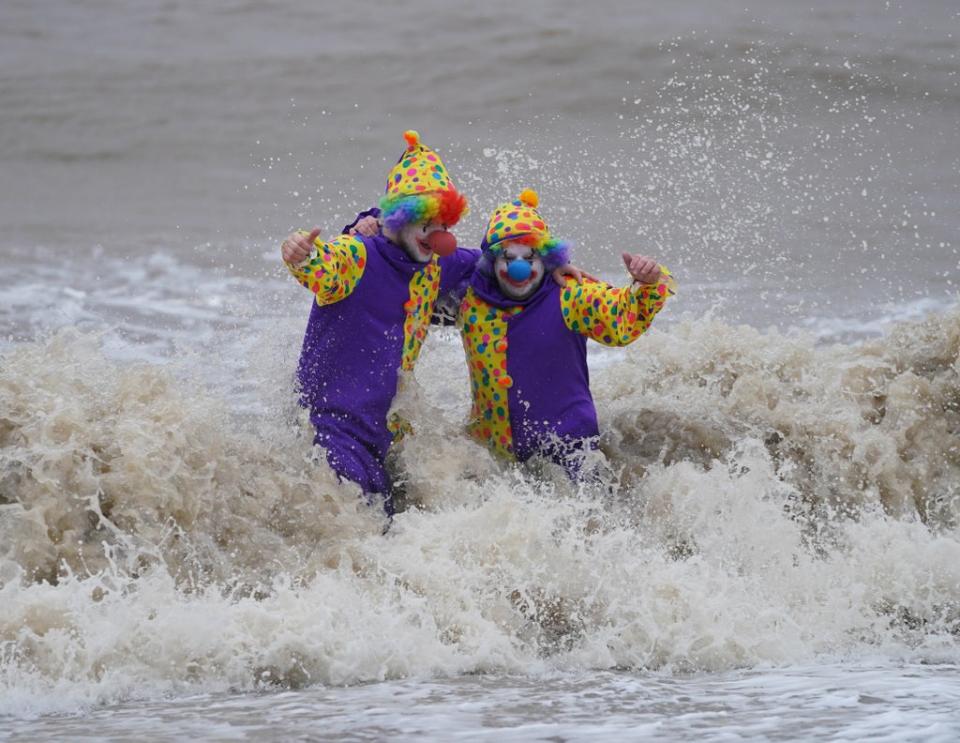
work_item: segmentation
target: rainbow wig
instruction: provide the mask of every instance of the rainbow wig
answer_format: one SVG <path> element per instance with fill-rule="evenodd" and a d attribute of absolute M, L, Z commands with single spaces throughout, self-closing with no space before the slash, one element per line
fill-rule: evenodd
<path fill-rule="evenodd" d="M 402 194 L 386 195 L 380 200 L 381 217 L 385 228 L 398 233 L 405 225 L 436 219 L 447 227 L 454 226 L 467 211 L 467 199 L 454 188 L 450 188 L 423 194 L 408 195 Z"/>

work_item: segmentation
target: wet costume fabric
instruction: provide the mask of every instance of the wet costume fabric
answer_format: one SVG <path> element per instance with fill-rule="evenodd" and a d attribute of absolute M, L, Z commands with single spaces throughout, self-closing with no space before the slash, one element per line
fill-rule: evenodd
<path fill-rule="evenodd" d="M 599 432 L 595 407 L 590 391 L 586 347 L 588 337 L 608 346 L 625 346 L 645 332 L 674 289 L 673 277 L 664 268 L 660 283 L 619 288 L 587 278 L 580 284 L 569 277 L 563 287 L 547 279 L 526 299 L 509 299 L 500 289 L 493 272 L 493 262 L 508 240 L 528 245 L 543 256 L 560 250 L 566 259 L 567 246 L 553 239 L 536 209 L 537 194 L 525 190 L 518 199 L 495 209 L 483 243 L 484 257 L 460 306 L 461 331 L 471 379 L 472 407 L 469 428 L 472 435 L 506 458 L 522 461 L 540 453 L 566 467 L 571 476 L 577 473 L 576 455 L 585 447 L 594 446 Z"/>
<path fill-rule="evenodd" d="M 389 494 L 389 482 L 382 463 L 395 433 L 388 423 L 388 413 L 397 390 L 400 370 L 413 370 L 425 337 L 437 297 L 463 285 L 478 260 L 479 251 L 459 248 L 452 255 L 423 264 L 411 260 L 402 249 L 381 235 L 366 237 L 341 235 L 326 243 L 320 243 L 309 262 L 300 267 L 287 266 L 298 281 L 316 295 L 306 330 L 298 371 L 302 405 L 311 409 L 310 418 L 316 430 L 315 442 L 326 449 L 329 464 L 340 477 L 357 483 L 367 493 Z"/>
<path fill-rule="evenodd" d="M 480 257 L 479 251 L 459 249 L 439 260 L 435 255 L 425 264 L 412 260 L 403 248 L 382 235 L 367 237 L 343 234 L 328 242 L 316 241 L 314 252 L 303 265 L 286 265 L 295 278 L 314 295 L 298 369 L 301 404 L 308 408 L 316 432 L 315 443 L 326 448 L 328 464 L 341 478 L 357 483 L 365 493 L 383 495 L 387 512 L 392 513 L 389 479 L 383 465 L 391 441 L 403 432 L 403 422 L 387 420 L 402 372 L 415 367 L 439 295 L 462 289 Z M 362 213 L 345 232 L 364 216 L 380 216 L 385 226 L 396 232 L 407 224 L 437 220 L 451 227 L 466 210 L 466 200 L 455 189 L 438 155 L 420 142 L 417 132 L 404 132 L 407 148 L 389 174 L 381 209 Z"/>

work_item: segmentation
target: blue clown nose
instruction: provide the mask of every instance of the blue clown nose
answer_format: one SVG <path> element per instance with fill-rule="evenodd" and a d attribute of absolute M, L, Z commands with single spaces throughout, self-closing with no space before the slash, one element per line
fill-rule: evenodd
<path fill-rule="evenodd" d="M 507 273 L 510 278 L 515 281 L 520 282 L 527 280 L 530 276 L 532 271 L 531 265 L 527 260 L 517 259 L 510 262 L 507 268 Z"/>

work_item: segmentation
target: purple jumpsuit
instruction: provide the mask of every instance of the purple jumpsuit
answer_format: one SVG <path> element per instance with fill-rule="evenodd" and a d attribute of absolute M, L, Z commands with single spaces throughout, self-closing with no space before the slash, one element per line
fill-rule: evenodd
<path fill-rule="evenodd" d="M 586 344 L 588 337 L 608 346 L 622 346 L 631 343 L 646 330 L 674 289 L 668 271 L 660 284 L 621 288 L 586 278 L 581 285 L 569 278 L 563 288 L 547 277 L 530 297 L 512 301 L 500 291 L 496 279 L 479 270 L 474 273 L 460 309 L 461 330 L 471 379 L 473 405 L 469 427 L 472 434 L 502 455 L 521 462 L 539 453 L 564 466 L 573 477 L 578 475 L 584 449 L 595 448 L 599 432 L 596 411 L 590 389 Z"/>
<path fill-rule="evenodd" d="M 464 286 L 479 257 L 479 251 L 459 248 L 449 256 L 423 264 L 413 261 L 400 246 L 381 236 L 341 236 L 325 244 L 311 264 L 289 270 L 316 294 L 308 321 L 298 368 L 301 405 L 308 408 L 316 432 L 315 443 L 326 448 L 328 463 L 340 478 L 357 483 L 365 493 L 383 495 L 387 512 L 391 514 L 390 483 L 383 463 L 395 433 L 388 425 L 388 413 L 396 393 L 401 369 L 413 370 L 437 299 Z"/>

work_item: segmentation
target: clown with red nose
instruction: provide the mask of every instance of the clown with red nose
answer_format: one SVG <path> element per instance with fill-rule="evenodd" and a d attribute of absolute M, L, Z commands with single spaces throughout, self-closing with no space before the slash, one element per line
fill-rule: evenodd
<path fill-rule="evenodd" d="M 319 231 L 293 233 L 282 243 L 282 255 L 290 273 L 314 295 L 298 368 L 301 404 L 308 409 L 316 432 L 314 442 L 325 449 L 328 463 L 341 479 L 357 483 L 365 493 L 382 497 L 387 513 L 392 513 L 391 486 L 383 464 L 390 444 L 405 428 L 402 422 L 391 418 L 389 412 L 403 372 L 412 371 L 426 337 L 435 304 L 443 296 L 462 289 L 480 257 L 479 251 L 459 248 L 449 230 L 466 211 L 466 199 L 456 189 L 437 152 L 422 144 L 416 131 L 406 131 L 406 148 L 388 176 L 385 193 L 377 211 L 381 228 L 365 231 L 350 230 L 326 242 L 318 238 Z"/>
<path fill-rule="evenodd" d="M 481 245 L 482 255 L 460 308 L 461 332 L 471 379 L 472 405 L 469 427 L 471 434 L 507 459 L 522 461 L 539 454 L 564 466 L 572 477 L 580 477 L 584 451 L 595 448 L 599 431 L 594 403 L 590 392 L 585 343 L 589 338 L 608 346 L 624 346 L 636 340 L 649 326 L 675 288 L 670 272 L 648 257 L 623 253 L 623 261 L 634 284 L 618 288 L 586 276 L 581 284 L 569 278 L 560 286 L 543 275 L 569 263 L 569 244 L 554 238 L 538 210 L 539 196 L 529 189 L 494 210 Z"/>

